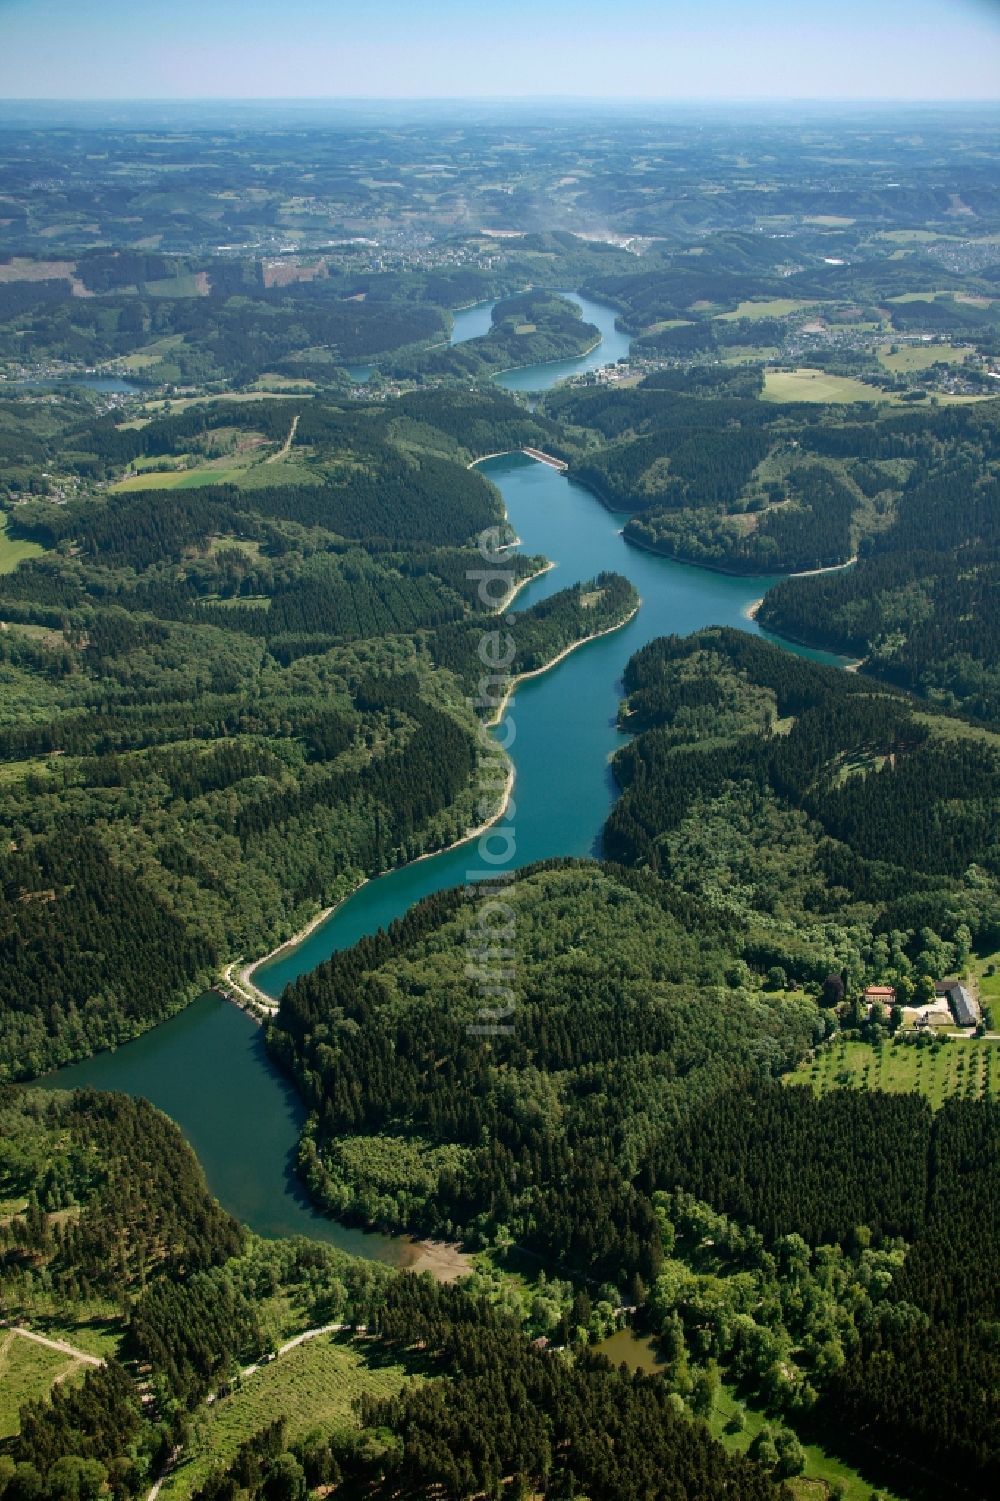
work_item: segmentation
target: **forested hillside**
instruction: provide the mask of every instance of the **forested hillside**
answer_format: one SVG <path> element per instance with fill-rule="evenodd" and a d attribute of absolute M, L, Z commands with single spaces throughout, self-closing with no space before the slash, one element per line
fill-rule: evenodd
<path fill-rule="evenodd" d="M 916 1485 L 921 1466 L 945 1483 L 957 1465 L 983 1495 L 996 1471 L 997 1436 L 985 1396 L 998 1382 L 987 1307 L 973 1297 L 974 1270 L 994 1258 L 995 1106 L 969 1097 L 934 1116 L 918 1095 L 783 1090 L 773 1080 L 840 1026 L 878 1038 L 889 1021 L 828 1000 L 831 971 L 855 999 L 868 981 L 891 982 L 903 998 L 1000 941 L 993 807 L 998 768 L 990 739 L 953 737 L 896 690 L 804 660 L 739 631 L 717 629 L 653 642 L 629 662 L 622 723 L 636 735 L 615 760 L 623 791 L 605 830 L 607 864 L 560 862 L 527 869 L 504 893 L 504 927 L 482 935 L 483 976 L 502 939 L 513 986 L 510 1034 L 477 1035 L 478 997 L 468 973 L 468 910 L 461 891 L 431 896 L 390 928 L 297 980 L 285 993 L 270 1044 L 297 1080 L 310 1113 L 299 1165 L 315 1197 L 334 1212 L 369 1224 L 520 1246 L 571 1273 L 614 1284 L 661 1338 L 668 1379 L 698 1410 L 721 1378 L 779 1424 L 753 1451 L 779 1474 L 794 1473 L 807 1438 L 869 1464 L 888 1452 Z"/>
<path fill-rule="evenodd" d="M 668 1256 L 651 1297 L 654 1323 L 674 1341 L 675 1361 L 717 1362 L 748 1394 L 801 1425 L 804 1434 L 854 1433 L 858 1444 L 892 1452 L 895 1476 L 917 1485 L 921 1466 L 942 1478 L 959 1473 L 976 1494 L 987 1494 L 1000 1478 L 1000 1433 L 993 1396 L 1000 1381 L 1000 1363 L 990 1331 L 997 1314 L 994 1289 L 981 1286 L 979 1270 L 998 1256 L 996 1215 L 998 1122 L 995 1104 L 953 1100 L 934 1119 L 919 1097 L 842 1092 L 816 1102 L 806 1091 L 769 1088 L 727 1091 L 701 1103 L 663 1147 L 653 1170 L 656 1181 L 686 1190 L 661 1205 Z"/>
<path fill-rule="evenodd" d="M 152 1482 L 193 1466 L 204 1478 L 194 1493 L 206 1501 L 236 1494 L 266 1497 L 342 1485 L 382 1496 L 436 1484 L 455 1497 L 498 1486 L 504 1476 L 611 1497 L 670 1471 L 677 1494 L 692 1501 L 733 1494 L 768 1501 L 783 1493 L 764 1465 L 725 1453 L 658 1378 L 626 1376 L 580 1346 L 571 1360 L 530 1341 L 527 1321 L 484 1289 L 449 1287 L 355 1259 L 309 1241 L 250 1241 L 207 1195 L 197 1164 L 175 1127 L 145 1104 L 91 1092 L 48 1094 L 0 1091 L 0 1190 L 15 1210 L 0 1230 L 0 1295 L 5 1311 L 37 1326 L 58 1309 L 58 1330 L 77 1341 L 98 1326 L 110 1344 L 105 1358 L 22 1405 L 16 1434 L 0 1443 L 0 1494 L 7 1499 L 146 1495 Z M 344 1401 L 339 1422 L 315 1424 L 293 1403 L 267 1409 L 267 1375 L 294 1358 L 285 1352 L 270 1366 L 276 1341 L 311 1328 L 317 1341 L 334 1341 L 358 1395 L 353 1409 Z M 241 1396 L 258 1388 L 267 1416 L 213 1468 L 201 1451 L 217 1409 L 233 1416 Z M 260 1370 L 238 1372 L 261 1359 Z"/>
<path fill-rule="evenodd" d="M 134 1035 L 190 998 L 227 958 L 258 954 L 364 878 L 456 837 L 474 822 L 476 743 L 477 642 L 490 618 L 477 587 L 484 560 L 475 540 L 485 530 L 492 549 L 508 534 L 499 495 L 469 462 L 477 453 L 535 438 L 543 429 L 507 396 L 470 393 L 452 406 L 428 392 L 387 408 L 256 402 L 195 406 L 136 427 L 84 416 L 88 408 L 57 401 L 52 429 L 39 438 L 81 477 L 195 456 L 194 487 L 152 487 L 25 501 L 12 512 L 9 532 L 41 553 L 0 576 L 1 758 L 6 762 L 0 927 L 0 966 L 8 999 L 0 1019 L 5 1077 L 23 1077 Z M 513 672 L 536 669 L 578 638 L 619 622 L 635 604 L 629 585 L 610 576 L 525 612 Z M 250 438 L 270 454 L 292 432 L 292 480 L 286 462 L 262 463 L 223 484 L 211 456 L 219 445 Z M 503 562 L 512 587 L 542 563 L 513 551 Z"/>
<path fill-rule="evenodd" d="M 509 109 L 247 103 L 94 103 L 0 102 L 0 1361 L 0 1501 L 971 1501 L 1000 1494 L 1000 1104 L 1000 819 L 1000 182 L 995 111 L 981 105 L 747 110 Z M 458 1278 L 448 1286 L 305 1239 L 261 1240 L 217 1202 L 182 1131 L 144 1100 L 23 1083 L 149 1029 L 372 878 L 455 842 L 495 812 L 507 775 L 510 857 L 490 889 L 437 890 L 440 864 L 367 889 L 344 924 L 397 910 L 393 923 L 332 956 L 288 986 L 252 1049 L 264 1085 L 248 1131 L 204 1065 L 175 1081 L 219 1129 L 206 1160 L 219 1182 L 297 1198 L 292 1171 L 327 1215 L 401 1237 L 350 1243 Z M 713 583 L 729 621 L 758 593 L 766 631 L 861 659 L 849 673 L 788 652 L 749 627 L 651 639 L 625 666 L 616 753 L 591 769 L 616 785 L 599 847 L 590 798 L 562 807 L 568 717 L 541 748 L 559 841 L 517 847 L 601 850 L 513 869 L 516 820 L 537 816 L 488 730 L 515 680 L 632 617 L 642 594 L 678 587 L 677 630 L 705 618 L 697 577 L 635 551 L 740 576 Z M 514 599 L 548 562 L 517 548 L 522 503 L 590 504 L 548 469 L 504 503 L 480 459 L 542 449 L 620 520 L 589 505 L 586 566 Z M 582 711 L 608 715 L 599 673 L 624 663 L 603 642 Z M 602 304 L 622 341 L 580 314 L 566 287 Z M 510 395 L 494 377 L 525 366 L 527 390 Z M 282 1144 L 291 1118 L 303 1123 L 295 1162 Z M 268 1056 L 305 1105 L 295 1117 Z"/>
<path fill-rule="evenodd" d="M 648 867 L 744 927 L 746 957 L 762 971 L 773 965 L 799 981 L 820 981 L 831 969 L 909 984 L 922 972 L 939 974 L 964 963 L 973 943 L 992 949 L 1000 938 L 995 832 L 995 792 L 1000 765 L 993 738 L 952 737 L 933 719 L 916 715 L 911 701 L 858 675 L 818 666 L 737 631 L 717 630 L 652 642 L 632 659 L 626 674 L 625 724 L 642 732 L 618 753 L 613 766 L 623 791 L 605 827 L 607 857 Z"/>
<path fill-rule="evenodd" d="M 389 365 L 392 375 L 424 379 L 436 377 L 478 378 L 511 368 L 571 358 L 584 353 L 599 342 L 600 334 L 595 325 L 583 321 L 578 306 L 550 292 L 529 291 L 497 302 L 492 312 L 492 325 L 488 333 L 443 350 L 434 350 L 406 359 L 394 359 Z"/>
<path fill-rule="evenodd" d="M 977 422 L 946 423 L 955 435 L 943 458 L 931 463 L 924 446 L 943 429 L 922 423 L 910 434 L 824 434 L 822 442 L 843 441 L 861 456 L 857 478 L 871 489 L 881 489 L 888 464 L 903 443 L 914 453 L 913 465 L 889 526 L 862 544 L 860 561 L 853 569 L 815 581 L 787 580 L 770 590 L 760 610 L 760 622 L 797 639 L 864 655 L 866 670 L 923 694 L 945 707 L 994 723 L 1000 719 L 998 599 L 1000 595 L 1000 487 L 996 472 L 996 425 Z"/>
<path fill-rule="evenodd" d="M 520 1244 L 563 1268 L 615 1286 L 661 1336 L 667 1381 L 700 1411 L 722 1374 L 744 1398 L 771 1413 L 779 1451 L 761 1461 L 794 1474 L 800 1436 L 870 1465 L 878 1454 L 895 1456 L 897 1480 L 920 1485 L 920 1466 L 947 1481 L 957 1464 L 976 1494 L 987 1494 L 996 1465 L 997 1438 L 987 1396 L 1000 1376 L 989 1334 L 989 1304 L 974 1293 L 978 1268 L 995 1258 L 995 1106 L 957 1100 L 934 1119 L 920 1098 L 845 1091 L 821 1101 L 767 1081 L 827 1029 L 816 1003 L 753 984 L 727 949 L 710 900 L 686 902 L 661 879 L 571 862 L 528 870 L 505 897 L 515 914 L 517 987 L 512 1036 L 477 1038 L 475 1001 L 465 977 L 466 921 L 461 892 L 430 898 L 383 934 L 335 958 L 287 991 L 272 1043 L 295 1073 L 313 1115 L 302 1148 L 301 1168 L 320 1203 L 365 1222 Z M 399 1410 L 412 1425 L 423 1404 L 406 1401 Z"/>
<path fill-rule="evenodd" d="M 27 1495 L 49 1498 L 146 1495 L 153 1480 L 191 1438 L 192 1417 L 205 1397 L 227 1387 L 241 1366 L 267 1356 L 278 1337 L 320 1323 L 366 1323 L 386 1298 L 391 1272 L 308 1241 L 256 1242 L 209 1196 L 198 1162 L 177 1128 L 145 1102 L 88 1091 L 46 1094 L 0 1087 L 0 1193 L 7 1211 L 0 1229 L 0 1304 L 6 1317 L 37 1333 L 44 1328 L 87 1356 L 70 1378 L 24 1400 L 14 1435 L 0 1442 L 0 1493 L 12 1501 Z M 14 1367 L 4 1377 L 35 1386 Z"/>
<path fill-rule="evenodd" d="M 866 564 L 853 584 L 847 577 L 826 579 L 822 591 L 790 580 L 770 595 L 762 618 L 799 639 L 885 657 L 884 670 L 909 686 L 943 689 L 953 681 L 949 704 L 971 699 L 978 679 L 988 683 L 988 662 L 994 654 L 989 601 L 996 520 L 996 405 L 903 411 L 878 406 L 838 406 L 761 400 L 759 371 L 709 366 L 684 372 L 653 373 L 632 390 L 570 389 L 548 397 L 545 412 L 562 425 L 562 450 L 572 455 L 571 473 L 613 509 L 629 514 L 624 535 L 638 545 L 703 566 L 747 574 L 835 567 L 860 553 Z M 974 612 L 985 628 L 977 642 L 961 626 Z M 985 692 L 972 711 L 982 715 Z"/>
<path fill-rule="evenodd" d="M 681 1103 L 742 1066 L 772 1072 L 791 1065 L 823 1030 L 814 1004 L 728 988 L 740 965 L 720 932 L 692 933 L 695 909 L 650 878 L 587 862 L 565 862 L 530 870 L 510 890 L 516 931 L 516 977 L 510 1036 L 483 1041 L 470 1031 L 484 1002 L 466 977 L 466 906 L 460 891 L 429 898 L 389 929 L 299 979 L 285 994 L 272 1041 L 278 1056 L 293 1070 L 314 1119 L 302 1149 L 302 1171 L 321 1201 L 335 1212 L 376 1224 L 476 1238 L 509 1230 L 517 1240 L 578 1271 L 649 1279 L 659 1258 L 654 1222 L 631 1180 L 653 1133 L 673 1118 Z M 490 933 L 485 933 L 484 972 L 488 974 Z"/>

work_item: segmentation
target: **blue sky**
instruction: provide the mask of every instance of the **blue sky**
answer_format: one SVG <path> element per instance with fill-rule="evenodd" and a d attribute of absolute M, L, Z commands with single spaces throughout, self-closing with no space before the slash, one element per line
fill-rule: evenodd
<path fill-rule="evenodd" d="M 1000 99 L 1000 0 L 727 0 L 384 0 L 40 0 L 0 0 L 0 98 L 418 98 L 580 95 L 650 99 Z"/>

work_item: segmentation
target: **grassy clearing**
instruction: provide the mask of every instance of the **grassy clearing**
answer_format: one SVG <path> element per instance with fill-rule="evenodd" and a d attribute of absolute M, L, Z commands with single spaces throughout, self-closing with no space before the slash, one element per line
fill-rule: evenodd
<path fill-rule="evenodd" d="M 177 334 L 163 337 L 124 357 L 121 362 L 128 369 L 137 371 L 148 368 L 160 362 L 167 354 L 184 344 L 184 334 Z"/>
<path fill-rule="evenodd" d="M 878 355 L 880 363 L 893 372 L 907 372 L 924 370 L 936 363 L 958 364 L 964 362 L 969 351 L 949 344 L 920 344 L 901 347 L 891 354 L 889 346 L 881 348 Z"/>
<path fill-rule="evenodd" d="M 269 610 L 272 603 L 270 596 L 258 595 L 243 596 L 222 598 L 210 596 L 203 597 L 199 602 L 203 607 L 221 609 L 235 609 L 246 607 Z"/>
<path fill-rule="evenodd" d="M 657 321 L 642 331 L 644 336 L 653 335 L 662 331 L 680 327 L 692 326 L 692 320 L 676 318 Z"/>
<path fill-rule="evenodd" d="M 926 726 L 932 735 L 941 739 L 970 739 L 977 740 L 1000 752 L 1000 731 L 994 731 L 984 726 L 972 724 L 949 716 L 917 711 L 914 716 L 919 723 Z"/>
<path fill-rule="evenodd" d="M 722 313 L 716 316 L 718 321 L 735 321 L 741 319 L 755 320 L 788 316 L 817 306 L 816 300 L 808 300 L 789 298 L 774 298 L 763 300 L 746 300 L 740 303 L 735 311 Z"/>
<path fill-rule="evenodd" d="M 1000 1045 L 990 1040 L 949 1037 L 940 1047 L 919 1047 L 903 1043 L 891 1043 L 877 1049 L 863 1042 L 840 1039 L 820 1049 L 814 1059 L 784 1077 L 788 1085 L 810 1085 L 820 1097 L 837 1088 L 877 1089 L 893 1093 L 916 1092 L 923 1094 L 935 1110 L 948 1098 L 957 1094 L 965 1098 L 1000 1097 Z"/>
<path fill-rule="evenodd" d="M 930 243 L 940 240 L 953 240 L 959 237 L 929 230 L 909 229 L 899 229 L 879 232 L 874 237 L 898 244 L 919 243 Z"/>
<path fill-rule="evenodd" d="M 254 384 L 255 389 L 260 392 L 266 392 L 271 394 L 285 392 L 291 394 L 303 389 L 311 390 L 316 388 L 316 382 L 310 379 L 289 377 L 275 372 L 265 372 Z"/>
<path fill-rule="evenodd" d="M 76 263 L 72 260 L 56 260 L 46 261 L 14 256 L 9 262 L 0 263 L 0 283 L 23 281 L 69 280 L 75 271 Z"/>
<path fill-rule="evenodd" d="M 853 402 L 888 402 L 893 399 L 891 395 L 854 378 L 841 376 L 810 368 L 799 368 L 794 370 L 769 370 L 765 371 L 763 399 L 778 402 L 848 403 Z"/>
<path fill-rule="evenodd" d="M 291 400 L 296 398 L 291 392 L 259 389 L 245 392 L 207 392 L 201 395 L 151 400 L 146 406 L 146 413 L 151 416 L 159 416 L 181 412 L 194 406 L 212 402 L 231 402 L 235 403 L 258 402 L 263 399 L 274 400 Z"/>
<path fill-rule="evenodd" d="M 44 550 L 39 544 L 30 541 L 14 539 L 7 535 L 8 516 L 0 516 L 0 574 L 12 572 L 21 561 L 41 555 Z"/>
<path fill-rule="evenodd" d="M 240 1444 L 281 1415 L 287 1416 L 290 1435 L 296 1436 L 318 1426 L 357 1426 L 353 1405 L 363 1392 L 377 1396 L 390 1396 L 399 1391 L 409 1376 L 404 1367 L 392 1362 L 381 1363 L 374 1347 L 338 1341 L 329 1336 L 320 1336 L 301 1345 L 247 1378 L 242 1388 L 200 1413 L 195 1420 L 188 1455 L 164 1484 L 161 1494 L 165 1501 L 183 1501 L 202 1484 L 212 1467 L 231 1462 Z"/>
<path fill-rule="evenodd" d="M 930 302 L 940 299 L 950 299 L 954 294 L 953 289 L 940 289 L 932 291 L 918 291 L 896 295 L 885 300 L 891 304 L 905 304 L 917 302 Z"/>
<path fill-rule="evenodd" d="M 86 1368 L 84 1364 L 66 1355 L 26 1339 L 11 1331 L 0 1331 L 0 1440 L 18 1433 L 20 1406 L 29 1400 L 45 1396 L 57 1380 L 72 1379 L 76 1374 L 82 1375 Z"/>
<path fill-rule="evenodd" d="M 779 346 L 767 345 L 742 345 L 738 346 L 730 346 L 730 352 L 720 362 L 725 365 L 736 366 L 748 363 L 758 363 L 779 357 L 781 353 Z"/>
<path fill-rule="evenodd" d="M 140 489 L 199 489 L 204 485 L 242 485 L 246 490 L 262 485 L 315 485 L 318 475 L 299 459 L 277 458 L 267 464 L 263 460 L 268 450 L 260 449 L 212 460 L 195 468 L 152 468 L 119 480 L 110 487 L 115 491 L 136 491 Z"/>
<path fill-rule="evenodd" d="M 65 1313 L 55 1312 L 48 1316 L 34 1311 L 30 1318 L 31 1328 L 51 1338 L 63 1341 L 86 1353 L 104 1359 L 119 1356 L 124 1329 L 121 1319 L 110 1304 L 97 1300 L 74 1306 L 75 1317 L 66 1317 Z"/>
<path fill-rule="evenodd" d="M 124 1325 L 118 1310 L 110 1300 L 96 1298 L 74 1301 L 68 1305 L 51 1293 L 36 1289 L 29 1298 L 9 1300 L 5 1312 L 12 1320 L 21 1322 L 38 1334 L 67 1343 L 79 1351 L 103 1359 L 118 1355 Z M 0 1327 L 0 1340 L 6 1332 Z"/>
<path fill-rule="evenodd" d="M 228 535 L 222 535 L 211 538 L 208 545 L 207 555 L 213 557 L 222 552 L 229 552 L 236 551 L 253 560 L 258 560 L 261 555 L 262 545 L 259 541 Z"/>
<path fill-rule="evenodd" d="M 185 470 L 148 470 L 119 481 L 109 488 L 115 492 L 138 491 L 156 489 L 184 489 L 231 483 L 235 483 L 245 475 L 245 469 L 233 466 L 221 467 L 202 466 L 198 468 Z"/>
<path fill-rule="evenodd" d="M 179 276 L 156 279 L 145 283 L 145 292 L 153 297 L 190 298 L 208 295 L 209 287 L 207 274 L 202 271 Z"/>
<path fill-rule="evenodd" d="M 236 482 L 241 489 L 251 489 L 276 485 L 313 485 L 323 482 L 323 470 L 311 468 L 300 459 L 290 457 L 265 465 L 259 463 L 239 473 Z"/>
<path fill-rule="evenodd" d="M 839 1482 L 845 1501 L 870 1501 L 873 1485 L 871 1478 L 864 1478 L 858 1471 L 843 1463 L 815 1444 L 803 1444 L 806 1460 L 803 1474 L 786 1483 L 797 1501 L 826 1501 L 834 1484 Z M 746 1452 L 755 1437 L 769 1421 L 764 1413 L 741 1405 L 732 1388 L 723 1385 L 719 1388 L 708 1422 L 713 1435 L 731 1452 Z M 742 1413 L 744 1425 L 741 1432 L 727 1433 L 726 1428 L 737 1412 Z M 888 1501 L 895 1501 L 892 1493 L 880 1487 L 880 1494 Z"/>
<path fill-rule="evenodd" d="M 992 1010 L 995 1026 L 1000 1017 L 1000 951 L 980 957 L 976 960 L 974 968 L 978 983 L 981 1002 Z"/>

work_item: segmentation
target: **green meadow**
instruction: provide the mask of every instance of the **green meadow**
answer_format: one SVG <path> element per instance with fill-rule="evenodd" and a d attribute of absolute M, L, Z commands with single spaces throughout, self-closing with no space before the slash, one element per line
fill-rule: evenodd
<path fill-rule="evenodd" d="M 42 555 L 43 548 L 35 542 L 10 538 L 7 533 L 8 518 L 0 514 L 0 574 L 11 573 L 21 561 Z"/>

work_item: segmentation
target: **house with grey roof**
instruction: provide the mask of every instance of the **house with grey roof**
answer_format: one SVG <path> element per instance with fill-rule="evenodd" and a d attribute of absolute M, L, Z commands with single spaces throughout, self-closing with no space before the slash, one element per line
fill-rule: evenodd
<path fill-rule="evenodd" d="M 947 992 L 948 1000 L 957 1025 L 961 1027 L 975 1027 L 980 1019 L 979 1006 L 964 985 L 955 981 L 949 988 Z"/>

